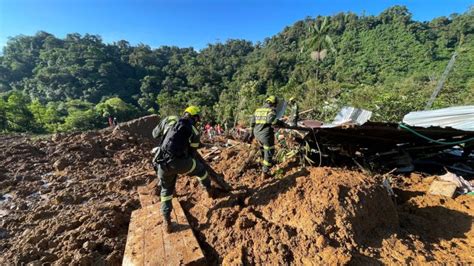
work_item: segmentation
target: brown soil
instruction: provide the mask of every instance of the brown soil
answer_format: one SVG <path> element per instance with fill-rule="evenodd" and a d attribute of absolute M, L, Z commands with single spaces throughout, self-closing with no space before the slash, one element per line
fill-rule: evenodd
<path fill-rule="evenodd" d="M 226 179 L 235 189 L 230 195 L 220 191 L 214 200 L 205 194 L 195 178 L 179 177 L 176 193 L 210 264 L 333 264 L 402 263 L 449 262 L 474 263 L 474 229 L 472 225 L 474 214 L 474 196 L 460 196 L 454 199 L 425 194 L 433 177 L 425 178 L 421 175 L 393 176 L 393 185 L 398 196 L 395 203 L 381 184 L 382 176 L 368 176 L 358 171 L 342 168 L 317 167 L 301 170 L 289 163 L 280 166 L 280 174 L 273 178 L 261 179 L 256 163 L 242 176 L 234 175 L 248 155 L 248 149 L 243 143 L 231 148 L 221 148 L 221 153 L 209 157 L 216 171 L 225 173 Z M 0 263 L 17 264 L 32 262 L 50 262 L 57 265 L 120 264 L 124 250 L 130 213 L 139 206 L 136 188 L 154 179 L 149 152 L 153 146 L 152 141 L 118 130 L 114 132 L 104 131 L 58 135 L 36 140 L 23 136 L 0 136 Z"/>

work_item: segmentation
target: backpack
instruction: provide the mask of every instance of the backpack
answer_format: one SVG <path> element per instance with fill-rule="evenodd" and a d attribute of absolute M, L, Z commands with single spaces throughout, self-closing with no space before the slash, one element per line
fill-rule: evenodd
<path fill-rule="evenodd" d="M 152 134 L 153 138 L 157 139 L 160 146 L 162 144 L 164 137 L 172 126 L 178 122 L 179 118 L 178 116 L 169 116 L 162 119 L 157 126 L 153 129 Z"/>
<path fill-rule="evenodd" d="M 193 133 L 192 124 L 188 119 L 180 119 L 178 122 L 174 123 L 172 127 L 169 129 L 164 137 L 160 147 L 162 151 L 166 153 L 172 157 L 179 158 L 187 157 L 189 153 L 189 140 Z"/>

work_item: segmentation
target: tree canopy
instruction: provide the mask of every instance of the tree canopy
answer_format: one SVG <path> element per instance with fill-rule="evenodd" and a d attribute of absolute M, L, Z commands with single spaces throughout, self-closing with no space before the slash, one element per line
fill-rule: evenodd
<path fill-rule="evenodd" d="M 107 125 L 106 116 L 111 115 L 122 121 L 148 113 L 158 113 L 163 115 L 180 113 L 188 103 L 202 106 L 205 120 L 244 122 L 266 95 L 274 94 L 280 97 L 296 97 L 302 109 L 313 108 L 312 119 L 330 120 L 341 106 L 348 105 L 369 109 L 375 113 L 374 119 L 381 121 L 399 121 L 403 115 L 411 111 L 423 109 L 453 53 L 458 54 L 454 67 L 434 104 L 434 108 L 474 103 L 474 12 L 472 8 L 463 14 L 454 14 L 424 22 L 414 21 L 408 9 L 403 6 L 394 6 L 375 16 L 361 16 L 351 13 L 340 13 L 332 16 L 309 18 L 299 21 L 260 43 L 232 39 L 222 43 L 210 44 L 199 52 L 193 49 L 165 46 L 154 49 L 144 44 L 133 46 L 124 40 L 106 45 L 98 35 L 72 33 L 61 39 L 42 30 L 33 36 L 20 35 L 10 38 L 0 57 L 0 132 L 12 131 L 51 132 L 99 128 Z"/>

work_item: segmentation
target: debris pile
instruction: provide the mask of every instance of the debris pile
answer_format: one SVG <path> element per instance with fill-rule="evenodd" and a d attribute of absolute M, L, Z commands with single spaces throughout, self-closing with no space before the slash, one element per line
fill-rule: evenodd
<path fill-rule="evenodd" d="M 261 179 L 258 163 L 253 162 L 240 177 L 235 174 L 248 156 L 249 148 L 245 143 L 233 142 L 224 147 L 204 148 L 202 152 L 217 172 L 221 172 L 234 189 L 231 193 L 218 192 L 215 198 L 210 198 L 199 185 L 197 179 L 184 176 L 179 178 L 176 193 L 209 264 L 248 264 L 393 263 L 417 263 L 437 261 L 474 263 L 474 229 L 471 224 L 474 214 L 474 197 L 465 194 L 454 198 L 425 194 L 434 178 L 416 174 L 391 176 L 393 189 L 398 197 L 392 198 L 383 185 L 384 175 L 370 175 L 359 170 L 345 167 L 309 167 L 302 169 L 291 161 L 276 166 L 276 176 L 269 179 Z M 35 139 L 25 136 L 0 136 L 0 231 L 0 264 L 44 263 L 65 264 L 121 264 L 131 212 L 139 208 L 137 187 L 150 183 L 155 177 L 150 162 L 154 141 L 119 129 L 57 135 Z"/>
<path fill-rule="evenodd" d="M 0 249 L 1 255 L 0 264 L 21 264 L 35 261 L 41 263 L 56 262 L 60 264 L 86 264 L 101 263 L 116 264 L 121 262 L 131 212 L 139 206 L 138 200 L 132 195 L 133 187 L 151 180 L 154 176 L 142 176 L 138 179 L 126 178 L 130 174 L 150 167 L 147 158 L 143 156 L 152 145 L 150 141 L 139 139 L 124 132 L 101 131 L 52 136 L 51 138 L 34 140 L 26 137 L 6 136 L 0 140 L 2 174 L 0 181 Z"/>
<path fill-rule="evenodd" d="M 300 142 L 306 143 L 315 148 L 320 154 L 326 163 L 332 164 L 336 162 L 353 161 L 369 169 L 379 169 L 383 168 L 388 171 L 394 169 L 399 173 L 407 173 L 417 170 L 441 173 L 446 168 L 458 174 L 474 176 L 474 156 L 472 152 L 474 148 L 474 132 L 473 128 L 474 106 L 460 107 L 410 113 L 406 117 L 405 121 L 411 125 L 402 123 L 370 122 L 371 112 L 365 110 L 348 107 L 343 108 L 332 123 L 326 124 L 310 120 L 302 121 L 299 127 L 291 127 L 300 131 Z"/>
<path fill-rule="evenodd" d="M 312 261 L 316 263 L 345 263 L 357 258 L 352 255 L 365 252 L 362 248 L 367 241 L 374 238 L 382 238 L 386 232 L 395 232 L 398 227 L 398 219 L 395 206 L 385 190 L 376 179 L 367 178 L 359 173 L 340 169 L 320 168 L 313 168 L 309 170 L 291 171 L 281 179 L 263 180 L 257 175 L 246 176 L 242 183 L 247 185 L 239 195 L 225 196 L 214 201 L 210 209 L 206 208 L 207 199 L 201 199 L 202 202 L 184 198 L 182 203 L 189 208 L 190 215 L 200 222 L 195 224 L 200 239 L 208 243 L 216 253 L 216 259 L 222 256 L 223 261 L 256 264 L 281 264 L 294 263 L 299 264 Z"/>

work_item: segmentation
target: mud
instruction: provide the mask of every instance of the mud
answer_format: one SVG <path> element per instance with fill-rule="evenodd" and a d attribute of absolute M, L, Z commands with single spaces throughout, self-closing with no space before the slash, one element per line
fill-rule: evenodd
<path fill-rule="evenodd" d="M 258 164 L 254 164 L 241 176 L 234 175 L 248 155 L 248 147 L 241 143 L 230 147 L 220 147 L 220 152 L 208 157 L 216 171 L 225 173 L 226 180 L 236 189 L 230 194 L 219 191 L 214 198 L 209 198 L 195 178 L 183 176 L 178 179 L 176 195 L 181 202 L 195 234 L 210 264 L 337 264 L 450 263 L 474 263 L 474 229 L 472 225 L 474 214 L 474 198 L 470 196 L 459 196 L 453 199 L 425 194 L 433 178 L 417 174 L 409 176 L 391 176 L 397 198 L 390 197 L 382 185 L 383 175 L 368 176 L 359 171 L 345 168 L 315 167 L 301 169 L 291 162 L 279 166 L 274 178 L 264 179 L 260 176 Z M 40 137 L 14 136 L 0 136 L 0 264 L 42 263 L 80 265 L 100 264 L 121 265 L 131 211 L 139 207 L 137 187 L 148 183 L 154 179 L 149 152 L 154 144 L 152 140 L 139 137 L 124 130 L 102 131 Z M 212 149 L 204 148 L 202 154 L 208 154 Z"/>
<path fill-rule="evenodd" d="M 4 265 L 19 264 L 31 262 L 40 263 L 54 262 L 58 265 L 87 265 L 101 263 L 116 265 L 120 264 L 125 245 L 130 213 L 139 206 L 138 198 L 133 188 L 140 184 L 144 184 L 154 177 L 145 175 L 135 178 L 123 178 L 138 171 L 150 170 L 147 158 L 143 156 L 154 145 L 148 140 L 140 140 L 123 132 L 112 133 L 106 130 L 99 132 L 91 132 L 66 135 L 55 135 L 38 139 L 33 139 L 26 137 L 1 137 L 0 144 L 2 173 L 0 180 L 0 218 L 0 264 Z"/>

